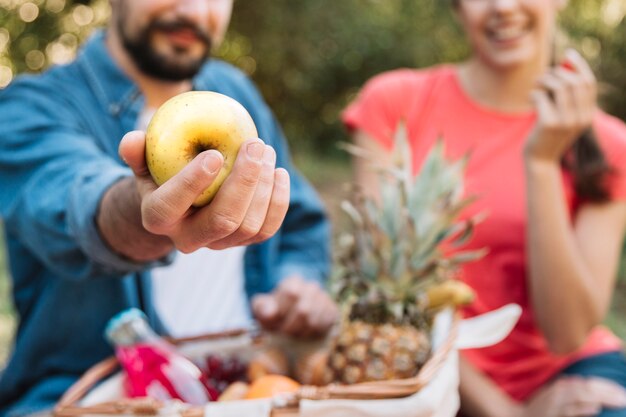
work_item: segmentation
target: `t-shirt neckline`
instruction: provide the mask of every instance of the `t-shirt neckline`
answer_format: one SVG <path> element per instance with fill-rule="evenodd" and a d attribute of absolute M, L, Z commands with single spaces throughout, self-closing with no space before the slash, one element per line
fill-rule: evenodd
<path fill-rule="evenodd" d="M 490 107 L 481 104 L 476 101 L 466 92 L 461 83 L 458 71 L 458 67 L 451 64 L 448 68 L 452 83 L 460 98 L 470 107 L 477 112 L 492 117 L 509 120 L 524 120 L 533 118 L 536 116 L 536 112 L 532 110 L 516 112 L 506 112 Z"/>

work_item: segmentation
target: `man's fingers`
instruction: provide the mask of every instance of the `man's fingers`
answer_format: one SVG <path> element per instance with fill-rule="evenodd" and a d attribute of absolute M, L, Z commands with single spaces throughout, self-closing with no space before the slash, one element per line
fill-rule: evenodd
<path fill-rule="evenodd" d="M 274 296 L 271 294 L 259 294 L 254 297 L 252 301 L 252 311 L 254 316 L 260 324 L 267 328 L 271 329 L 275 328 L 279 319 L 279 308 Z"/>
<path fill-rule="evenodd" d="M 248 245 L 261 242 L 271 237 L 279 230 L 288 211 L 290 199 L 290 179 L 288 171 L 282 168 L 279 168 L 275 170 L 273 179 L 274 183 L 271 197 L 264 222 L 260 230 L 256 235 L 241 244 Z"/>
<path fill-rule="evenodd" d="M 263 240 L 271 236 L 259 236 L 265 223 L 273 192 L 275 173 L 276 153 L 273 148 L 267 146 L 263 155 L 263 166 L 259 181 L 246 214 L 240 226 L 237 231 L 223 239 L 212 244 L 211 247 L 217 249 L 240 245 L 245 245 L 256 242 L 258 240 Z"/>
<path fill-rule="evenodd" d="M 185 245 L 193 250 L 203 246 L 215 249 L 220 249 L 219 245 L 212 245 L 236 232 L 240 227 L 248 210 L 260 178 L 263 164 L 262 159 L 266 147 L 261 140 L 257 139 L 246 142 L 242 146 L 232 171 L 226 179 L 210 204 L 195 213 L 187 227 L 188 234 Z"/>
<path fill-rule="evenodd" d="M 280 331 L 288 335 L 305 337 L 310 335 L 312 331 L 309 320 L 314 308 L 311 302 L 311 299 L 306 287 L 297 303 L 295 303 L 287 313 L 280 329 Z"/>
<path fill-rule="evenodd" d="M 177 174 L 164 183 L 149 196 L 144 203 L 144 224 L 148 230 L 158 233 L 162 230 L 166 230 L 179 221 L 186 215 L 193 203 L 205 189 L 211 185 L 219 173 L 224 161 L 223 156 L 217 150 L 209 150 L 199 154 Z"/>
<path fill-rule="evenodd" d="M 135 175 L 139 177 L 149 175 L 149 172 L 146 164 L 145 155 L 145 133 L 141 131 L 131 131 L 123 137 L 119 145 L 118 151 L 121 158 L 132 170 Z"/>
<path fill-rule="evenodd" d="M 135 175 L 138 193 L 142 197 L 151 193 L 157 188 L 149 174 L 145 159 L 145 134 L 141 131 L 133 131 L 126 134 L 121 141 L 118 150 L 119 154 L 122 159 L 131 169 Z"/>
<path fill-rule="evenodd" d="M 318 336 L 326 332 L 333 323 L 325 320 L 325 313 L 333 307 L 330 299 L 317 283 L 305 282 L 299 290 L 299 296 L 297 301 L 286 315 L 281 331 L 288 334 L 296 336 L 307 337 Z"/>

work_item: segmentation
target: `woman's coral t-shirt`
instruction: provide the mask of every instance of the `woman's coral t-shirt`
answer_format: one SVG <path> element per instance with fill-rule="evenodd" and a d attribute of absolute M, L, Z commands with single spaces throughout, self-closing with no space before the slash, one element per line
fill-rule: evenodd
<path fill-rule="evenodd" d="M 487 109 L 472 101 L 461 88 L 454 66 L 441 66 L 425 70 L 396 70 L 378 76 L 369 81 L 356 99 L 343 113 L 343 121 L 350 130 L 362 130 L 390 150 L 393 145 L 393 134 L 399 122 L 405 120 L 414 157 L 414 172 L 418 170 L 425 156 L 437 138 L 443 137 L 448 157 L 457 158 L 469 153 L 470 157 L 466 172 L 466 194 L 478 196 L 478 200 L 464 213 L 463 218 L 483 211 L 488 214 L 487 220 L 478 225 L 471 241 L 465 248 L 488 248 L 490 253 L 482 259 L 464 266 L 461 277 L 477 292 L 477 300 L 464 312 L 468 317 L 491 311 L 509 303 L 517 303 L 524 309 L 520 320 L 508 337 L 495 346 L 464 351 L 464 356 L 514 398 L 522 401 L 571 362 L 587 356 L 621 349 L 620 340 L 604 327 L 594 329 L 582 349 L 568 356 L 556 356 L 548 350 L 546 341 L 534 320 L 527 284 L 525 233 L 527 223 L 525 177 L 522 153 L 524 144 L 536 120 L 536 113 L 509 114 Z M 621 121 L 599 111 L 594 122 L 595 132 L 609 162 L 617 171 L 609 186 L 612 199 L 626 200 L 626 127 Z M 564 195 L 573 218 L 579 204 L 569 175 L 563 173 Z"/>

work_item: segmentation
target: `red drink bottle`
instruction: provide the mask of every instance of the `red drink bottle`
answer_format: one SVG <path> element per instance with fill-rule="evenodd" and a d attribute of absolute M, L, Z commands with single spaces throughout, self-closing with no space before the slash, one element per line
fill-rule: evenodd
<path fill-rule="evenodd" d="M 115 352 L 122 368 L 126 372 L 125 387 L 128 397 L 150 397 L 161 400 L 179 399 L 187 403 L 197 405 L 204 404 L 214 399 L 216 392 L 207 385 L 199 368 L 189 360 L 176 351 L 173 345 L 155 333 L 148 323 L 145 314 L 139 310 L 134 308 L 122 312 L 111 319 L 106 328 L 105 333 L 107 338 L 115 348 Z"/>

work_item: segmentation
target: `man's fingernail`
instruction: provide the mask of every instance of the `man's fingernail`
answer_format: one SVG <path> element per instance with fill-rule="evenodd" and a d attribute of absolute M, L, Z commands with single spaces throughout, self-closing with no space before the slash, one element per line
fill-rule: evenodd
<path fill-rule="evenodd" d="M 274 165 L 276 161 L 276 154 L 274 150 L 274 149 L 269 146 L 266 146 L 263 155 L 263 160 L 264 164 L 270 165 Z"/>
<path fill-rule="evenodd" d="M 216 151 L 208 151 L 204 157 L 203 162 L 202 160 L 203 167 L 209 174 L 213 174 L 217 173 L 222 166 L 222 162 L 223 160 L 220 154 Z"/>
<path fill-rule="evenodd" d="M 282 186 L 289 186 L 290 182 L 290 178 L 288 172 L 283 168 L 278 168 L 276 171 L 276 183 Z"/>
<path fill-rule="evenodd" d="M 260 162 L 262 159 L 265 148 L 265 145 L 260 141 L 254 141 L 256 142 L 252 142 L 247 145 L 247 153 L 250 158 L 255 161 Z"/>

